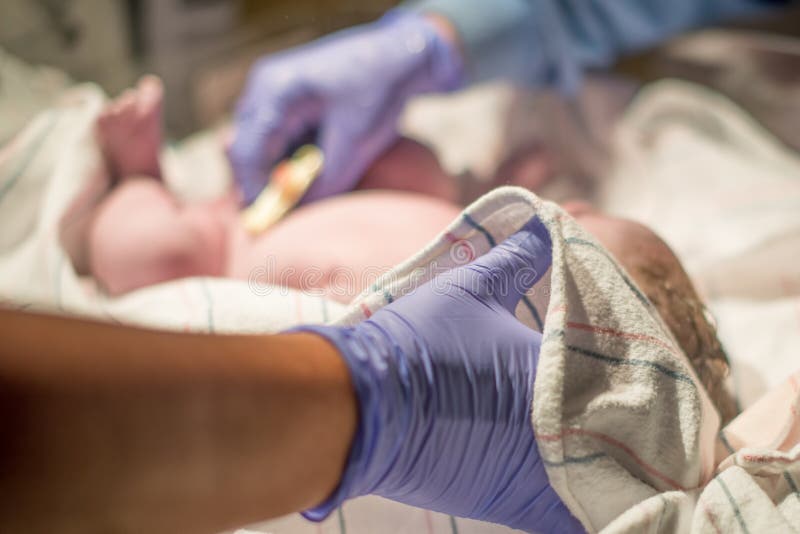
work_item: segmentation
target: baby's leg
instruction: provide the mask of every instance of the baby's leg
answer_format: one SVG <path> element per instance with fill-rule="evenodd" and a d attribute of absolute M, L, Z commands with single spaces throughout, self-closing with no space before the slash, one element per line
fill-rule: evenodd
<path fill-rule="evenodd" d="M 220 211 L 209 205 L 180 206 L 161 183 L 153 180 L 130 178 L 115 189 L 98 209 L 89 232 L 89 257 L 91 272 L 98 281 L 110 294 L 115 295 L 157 283 L 188 276 L 219 276 L 223 273 L 226 256 L 226 223 Z"/>
<path fill-rule="evenodd" d="M 93 275 L 108 292 L 114 295 L 168 280 L 189 276 L 222 274 L 226 257 L 226 216 L 235 212 L 234 204 L 179 205 L 161 182 L 147 178 L 161 178 L 158 156 L 162 139 L 161 115 L 163 96 L 162 84 L 158 78 L 149 75 L 140 81 L 136 88 L 127 91 L 110 103 L 97 119 L 96 135 L 113 178 L 118 184 L 96 210 L 88 232 L 89 266 Z"/>
<path fill-rule="evenodd" d="M 160 79 L 154 76 L 144 76 L 135 88 L 127 90 L 116 99 L 109 103 L 97 119 L 96 128 L 96 136 L 113 179 L 121 179 L 130 176 L 148 176 L 157 178 L 161 177 L 158 155 L 163 140 L 162 123 L 163 87 Z"/>

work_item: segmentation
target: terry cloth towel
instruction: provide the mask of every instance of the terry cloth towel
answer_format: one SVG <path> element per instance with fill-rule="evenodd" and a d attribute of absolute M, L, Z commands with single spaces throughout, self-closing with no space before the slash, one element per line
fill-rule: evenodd
<path fill-rule="evenodd" d="M 797 353 L 800 346 L 800 226 L 800 155 L 780 143 L 772 134 L 730 100 L 713 91 L 685 82 L 665 79 L 642 90 L 626 113 L 615 137 L 615 166 L 600 185 L 602 208 L 614 214 L 639 221 L 652 228 L 673 248 L 716 318 L 721 339 L 731 357 L 735 392 L 743 407 L 747 407 L 767 391 L 779 385 L 800 366 Z"/>
<path fill-rule="evenodd" d="M 591 532 L 599 530 L 631 508 L 663 493 L 680 492 L 669 497 L 675 506 L 673 526 L 685 501 L 678 498 L 704 485 L 712 476 L 715 438 L 720 420 L 686 359 L 651 303 L 613 258 L 586 232 L 557 206 L 519 188 L 499 188 L 473 204 L 445 234 L 418 255 L 377 281 L 350 309 L 341 323 L 355 323 L 427 279 L 435 269 L 445 269 L 484 253 L 518 229 L 533 216 L 539 216 L 551 233 L 554 254 L 549 275 L 531 289 L 516 311 L 519 320 L 543 333 L 531 419 L 551 483 L 571 510 Z"/>

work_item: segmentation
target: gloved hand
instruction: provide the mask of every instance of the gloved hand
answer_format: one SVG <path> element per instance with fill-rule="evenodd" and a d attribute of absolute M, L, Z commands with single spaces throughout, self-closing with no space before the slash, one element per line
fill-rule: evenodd
<path fill-rule="evenodd" d="M 541 335 L 518 321 L 512 313 L 524 293 L 543 275 L 551 261 L 551 242 L 546 228 L 535 217 L 523 229 L 472 263 L 444 273 L 373 314 L 371 318 L 353 327 L 302 326 L 300 330 L 318 333 L 332 342 L 343 356 L 351 373 L 360 408 L 360 422 L 339 487 L 326 502 L 303 514 L 318 521 L 347 498 L 375 493 L 401 502 L 459 516 L 499 523 L 528 531 L 547 532 L 584 532 L 549 484 L 532 429 L 530 411 Z"/>
<path fill-rule="evenodd" d="M 236 109 L 234 137 L 228 153 L 237 180 L 247 203 L 251 203 L 266 184 L 272 166 L 305 141 L 319 144 L 325 156 L 324 171 L 304 197 L 304 203 L 351 190 L 368 167 L 396 138 L 396 122 L 407 99 L 414 94 L 455 89 L 462 81 L 462 63 L 458 50 L 443 39 L 423 15 L 398 10 L 389 13 L 376 23 L 345 30 L 294 50 L 261 58 L 252 69 L 245 89 Z"/>

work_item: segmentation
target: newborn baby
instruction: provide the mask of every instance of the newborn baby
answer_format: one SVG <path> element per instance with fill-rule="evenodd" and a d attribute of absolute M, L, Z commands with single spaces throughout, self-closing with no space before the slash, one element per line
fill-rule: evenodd
<path fill-rule="evenodd" d="M 393 188 L 399 175 L 420 177 L 415 183 L 404 183 L 406 191 L 364 191 L 352 193 L 298 208 L 261 236 L 251 236 L 241 227 L 238 197 L 235 191 L 216 201 L 198 204 L 182 204 L 163 186 L 158 156 L 162 141 L 161 119 L 163 90 L 160 79 L 150 76 L 109 104 L 97 119 L 96 136 L 116 186 L 98 208 L 89 230 L 89 265 L 92 275 L 112 296 L 168 280 L 192 276 L 222 276 L 315 291 L 342 302 L 348 302 L 380 274 L 410 256 L 427 243 L 459 213 L 457 205 L 437 199 L 455 196 L 454 183 L 440 171 L 432 156 L 406 141 L 398 145 L 369 171 L 364 183 L 371 188 Z"/>
<path fill-rule="evenodd" d="M 370 169 L 361 186 L 394 190 L 358 191 L 300 207 L 262 235 L 252 238 L 240 225 L 238 198 L 234 193 L 216 201 L 199 204 L 180 204 L 161 183 L 158 153 L 162 138 L 161 123 L 162 85 L 157 78 L 149 77 L 108 105 L 97 121 L 97 138 L 117 186 L 99 207 L 89 230 L 90 270 L 110 294 L 118 294 L 156 283 L 187 276 L 223 276 L 279 285 L 314 291 L 342 302 L 348 302 L 380 274 L 419 250 L 459 214 L 453 181 L 441 170 L 433 155 L 408 141 L 400 143 Z M 701 302 L 677 258 L 660 238 L 647 228 L 630 221 L 608 217 L 581 203 L 570 203 L 563 207 L 611 252 L 651 300 L 689 358 L 725 421 L 735 416 L 735 405 L 722 386 L 728 362 Z"/>

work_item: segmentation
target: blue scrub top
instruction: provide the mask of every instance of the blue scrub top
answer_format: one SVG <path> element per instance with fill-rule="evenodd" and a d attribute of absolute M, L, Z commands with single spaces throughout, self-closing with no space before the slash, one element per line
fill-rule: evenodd
<path fill-rule="evenodd" d="M 771 0 L 420 0 L 408 4 L 415 10 L 438 13 L 452 21 L 461 37 L 467 57 L 468 76 L 472 82 L 503 78 L 520 83 L 537 86 L 555 86 L 568 95 L 578 89 L 582 69 L 609 66 L 619 55 L 652 46 L 678 32 L 729 18 L 757 15 L 780 1 Z"/>

